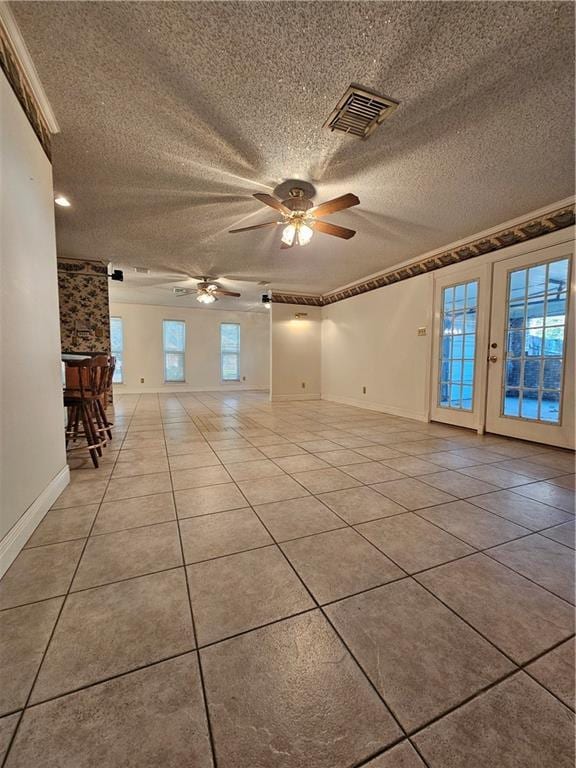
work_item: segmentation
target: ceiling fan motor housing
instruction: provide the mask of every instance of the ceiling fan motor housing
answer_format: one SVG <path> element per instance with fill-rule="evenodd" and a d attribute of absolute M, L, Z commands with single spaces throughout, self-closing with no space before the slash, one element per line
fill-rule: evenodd
<path fill-rule="evenodd" d="M 293 212 L 304 212 L 311 208 L 313 205 L 312 201 L 306 197 L 303 189 L 295 187 L 290 190 L 288 199 L 283 201 L 282 204 L 287 208 Z"/>

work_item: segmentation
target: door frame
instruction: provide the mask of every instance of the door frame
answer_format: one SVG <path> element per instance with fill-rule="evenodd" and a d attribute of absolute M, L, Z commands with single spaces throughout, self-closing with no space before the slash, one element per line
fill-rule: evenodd
<path fill-rule="evenodd" d="M 439 272 L 434 274 L 432 340 L 432 356 L 430 396 L 430 418 L 435 421 L 477 430 L 482 430 L 485 418 L 486 398 L 487 359 L 485 352 L 488 346 L 488 338 L 492 272 L 490 263 L 481 264 L 467 263 L 465 268 L 445 274 Z M 440 338 L 443 288 L 458 284 L 468 282 L 474 280 L 478 280 L 478 288 L 474 385 L 473 390 L 474 406 L 472 411 L 438 407 L 438 383 L 440 352 Z"/>
<path fill-rule="evenodd" d="M 498 344 L 497 360 L 489 368 L 487 380 L 486 403 L 486 428 L 490 427 L 490 433 L 518 439 L 530 440 L 563 448 L 574 448 L 574 327 L 576 288 L 574 262 L 575 254 L 574 243 L 564 242 L 542 249 L 519 254 L 509 259 L 496 262 L 493 266 L 493 270 L 500 269 L 503 274 L 494 280 L 494 285 L 490 318 L 490 341 Z M 570 259 L 567 288 L 568 304 L 566 322 L 566 332 L 562 376 L 562 402 L 563 418 L 560 424 L 546 423 L 501 415 L 502 388 L 506 347 L 507 322 L 506 318 L 508 275 L 512 271 L 555 261 L 566 256 Z M 536 439 L 525 436 L 529 426 L 534 432 Z M 569 379 L 570 372 L 573 378 Z"/>
<path fill-rule="evenodd" d="M 427 386 L 428 422 L 450 423 L 434 418 L 434 412 L 437 384 L 433 369 L 437 359 L 438 332 L 440 312 L 441 308 L 437 306 L 436 280 L 445 279 L 451 284 L 465 281 L 465 274 L 478 271 L 481 266 L 487 269 L 490 277 L 490 287 L 488 313 L 488 323 L 485 323 L 483 354 L 479 364 L 484 366 L 485 373 L 480 380 L 480 385 L 477 391 L 479 409 L 478 422 L 474 429 L 480 434 L 485 434 L 488 381 L 487 362 L 489 345 L 493 265 L 521 255 L 526 255 L 540 251 L 544 252 L 548 249 L 558 245 L 574 243 L 576 235 L 576 226 L 570 226 L 558 231 L 506 247 L 500 250 L 478 256 L 472 260 L 447 266 L 433 273 L 433 285 L 432 294 L 433 300 L 430 341 L 428 345 L 429 371 Z M 576 263 L 572 264 L 572 277 L 576 279 Z M 571 305 L 576 313 L 576 297 L 572 297 Z M 481 343 L 479 334 L 477 338 L 478 350 Z M 547 260 L 543 255 L 542 260 Z"/>

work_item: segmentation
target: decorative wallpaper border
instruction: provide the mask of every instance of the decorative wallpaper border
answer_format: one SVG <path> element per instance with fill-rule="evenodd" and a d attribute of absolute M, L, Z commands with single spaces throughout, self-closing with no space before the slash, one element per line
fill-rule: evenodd
<path fill-rule="evenodd" d="M 419 260 L 398 269 L 392 270 L 344 289 L 319 296 L 291 294 L 272 292 L 272 303 L 285 303 L 312 306 L 325 306 L 398 282 L 457 263 L 461 262 L 560 230 L 575 224 L 575 203 L 551 212 L 496 232 L 488 237 L 478 239 L 452 249 L 447 250 L 430 257 Z"/>
<path fill-rule="evenodd" d="M 57 266 L 59 272 L 66 272 L 72 274 L 81 274 L 108 278 L 107 266 L 96 261 L 68 259 L 58 257 Z"/>
<path fill-rule="evenodd" d="M 36 98 L 26 75 L 20 64 L 6 29 L 0 18 L 0 66 L 4 72 L 8 81 L 20 103 L 47 157 L 51 162 L 51 133 L 42 113 L 42 110 Z"/>

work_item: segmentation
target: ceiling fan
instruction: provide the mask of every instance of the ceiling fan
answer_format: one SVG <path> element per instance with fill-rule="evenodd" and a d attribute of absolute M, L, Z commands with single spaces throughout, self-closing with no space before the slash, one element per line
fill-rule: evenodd
<path fill-rule="evenodd" d="M 194 288 L 173 288 L 175 296 L 183 296 L 196 294 L 196 300 L 201 303 L 208 304 L 213 303 L 223 296 L 240 297 L 241 293 L 226 290 L 221 287 L 218 283 L 213 280 L 203 276 Z"/>
<path fill-rule="evenodd" d="M 284 225 L 282 237 L 281 248 L 285 249 L 298 245 L 303 246 L 309 243 L 315 231 L 345 239 L 349 239 L 355 235 L 355 231 L 341 226 L 322 221 L 321 217 L 358 205 L 360 201 L 356 195 L 349 193 L 316 206 L 315 207 L 303 188 L 293 187 L 289 192 L 288 199 L 281 201 L 267 193 L 254 193 L 253 197 L 281 213 L 283 217 L 281 221 L 276 221 L 230 230 L 230 234 L 264 228 L 275 227 L 280 224 Z"/>

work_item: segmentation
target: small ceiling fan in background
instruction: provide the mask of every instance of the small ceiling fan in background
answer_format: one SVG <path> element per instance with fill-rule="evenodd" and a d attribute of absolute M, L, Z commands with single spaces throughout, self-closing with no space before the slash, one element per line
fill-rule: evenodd
<path fill-rule="evenodd" d="M 202 277 L 195 287 L 189 288 L 180 288 L 176 287 L 172 290 L 176 296 L 183 296 L 196 294 L 196 300 L 202 303 L 207 304 L 215 302 L 218 298 L 226 296 L 233 297 L 241 297 L 240 293 L 231 291 L 224 289 L 215 281 L 207 277 Z"/>
<path fill-rule="evenodd" d="M 304 189 L 295 186 L 289 190 L 289 198 L 281 201 L 271 195 L 264 193 L 254 193 L 253 197 L 282 214 L 282 220 L 229 230 L 230 233 L 235 233 L 284 225 L 282 237 L 281 248 L 285 249 L 298 245 L 303 246 L 309 243 L 315 231 L 345 239 L 351 239 L 357 231 L 321 220 L 321 217 L 358 205 L 360 201 L 356 195 L 349 193 L 321 204 L 314 206 Z"/>

